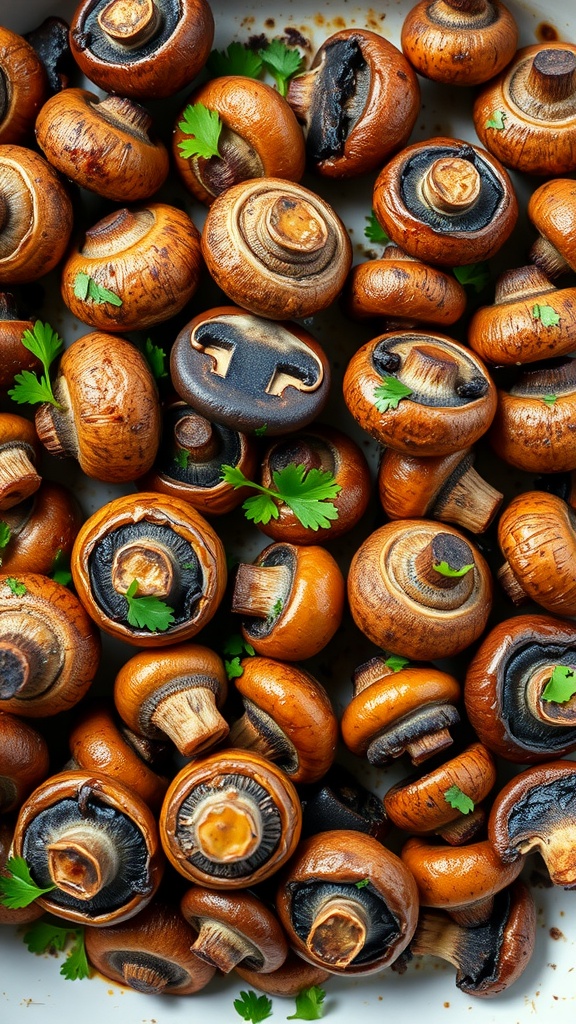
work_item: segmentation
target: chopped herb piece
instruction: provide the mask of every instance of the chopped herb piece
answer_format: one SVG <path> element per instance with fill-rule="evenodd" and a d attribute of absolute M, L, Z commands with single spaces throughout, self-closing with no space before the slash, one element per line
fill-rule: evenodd
<path fill-rule="evenodd" d="M 70 564 L 68 558 L 61 549 L 58 549 L 54 558 L 52 567 L 51 578 L 56 582 L 64 586 L 68 586 L 72 581 L 72 575 L 70 571 Z"/>
<path fill-rule="evenodd" d="M 394 672 L 397 672 L 404 668 L 409 663 L 409 659 L 399 655 L 391 654 L 385 658 L 385 665 Z"/>
<path fill-rule="evenodd" d="M 407 398 L 412 394 L 412 390 L 394 377 L 383 377 L 382 383 L 377 386 L 374 393 L 374 399 L 376 407 L 380 412 L 386 412 L 397 408 L 401 400 Z"/>
<path fill-rule="evenodd" d="M 208 159 L 214 156 L 220 156 L 218 145 L 222 127 L 222 123 L 217 112 L 210 110 L 200 103 L 190 104 L 185 108 L 182 121 L 177 124 L 182 132 L 193 137 L 182 141 L 178 144 L 182 157 L 186 159 L 198 156 Z"/>
<path fill-rule="evenodd" d="M 9 874 L 0 876 L 0 904 L 10 909 L 19 909 L 29 905 L 40 896 L 50 892 L 55 889 L 55 884 L 45 888 L 38 887 L 32 878 L 27 864 L 24 858 L 18 856 L 7 858 L 5 869 Z"/>
<path fill-rule="evenodd" d="M 237 41 L 232 41 L 224 51 L 214 50 L 210 53 L 206 66 L 211 75 L 218 77 L 236 75 L 257 79 L 261 75 L 263 64 L 260 55 L 245 45 Z"/>
<path fill-rule="evenodd" d="M 284 601 L 280 598 L 275 601 L 272 611 L 272 617 L 276 618 L 280 615 L 283 609 L 284 605 Z"/>
<path fill-rule="evenodd" d="M 90 977 L 90 970 L 85 949 L 83 927 L 59 926 L 43 919 L 33 923 L 23 937 L 29 951 L 37 954 L 46 952 L 61 951 L 73 940 L 68 952 L 66 959 L 60 967 L 60 974 L 67 980 L 78 980 Z"/>
<path fill-rule="evenodd" d="M 5 582 L 8 587 L 14 595 L 18 596 L 22 596 L 28 591 L 25 585 L 14 577 L 11 576 L 6 578 Z"/>
<path fill-rule="evenodd" d="M 289 48 L 279 38 L 274 38 L 264 50 L 260 50 L 259 53 L 266 70 L 274 77 L 278 90 L 282 96 L 286 96 L 290 79 L 303 69 L 303 59 L 297 50 Z"/>
<path fill-rule="evenodd" d="M 464 793 L 457 785 L 454 785 L 444 792 L 444 798 L 451 807 L 458 810 L 463 814 L 467 814 L 474 810 L 474 803 L 471 798 Z"/>
<path fill-rule="evenodd" d="M 268 427 L 267 423 L 266 423 L 254 429 L 255 436 L 264 436 L 267 432 Z"/>
<path fill-rule="evenodd" d="M 240 634 L 234 633 L 227 637 L 223 644 L 223 653 L 230 655 L 241 655 L 246 654 L 250 656 L 255 656 L 255 650 L 253 646 L 243 638 Z"/>
<path fill-rule="evenodd" d="M 188 561 L 181 564 L 181 568 L 185 570 L 194 570 L 195 568 L 195 563 Z"/>
<path fill-rule="evenodd" d="M 24 331 L 21 341 L 22 345 L 36 356 L 42 364 L 44 372 L 39 381 L 37 373 L 25 370 L 15 376 L 15 387 L 7 391 L 10 398 L 19 404 L 34 404 L 47 402 L 61 409 L 61 405 L 55 398 L 50 380 L 49 369 L 52 363 L 62 350 L 63 346 L 63 341 L 48 323 L 43 323 L 37 319 L 32 332 L 28 329 Z"/>
<path fill-rule="evenodd" d="M 560 322 L 560 317 L 553 307 L 546 305 L 535 304 L 532 308 L 531 313 L 533 318 L 540 320 L 544 327 L 557 326 Z"/>
<path fill-rule="evenodd" d="M 370 215 L 371 216 L 366 217 L 367 224 L 364 231 L 365 237 L 372 242 L 378 244 L 386 245 L 389 243 L 390 239 L 388 235 L 377 219 L 373 210 Z"/>
<path fill-rule="evenodd" d="M 296 997 L 296 1012 L 286 1019 L 316 1020 L 322 1018 L 323 1014 L 323 1005 L 325 998 L 325 991 L 318 986 L 314 985 L 302 990 Z"/>
<path fill-rule="evenodd" d="M 453 569 L 446 561 L 442 561 L 433 565 L 434 570 L 445 577 L 460 578 L 467 574 L 470 570 L 474 568 L 474 563 L 467 564 L 458 569 Z"/>
<path fill-rule="evenodd" d="M 238 1014 L 245 1020 L 257 1024 L 271 1016 L 272 1006 L 272 1002 L 270 998 L 265 995 L 258 996 L 254 991 L 240 991 L 240 998 L 236 999 L 233 1004 Z"/>
<path fill-rule="evenodd" d="M 490 271 L 487 262 L 480 262 L 472 264 L 453 268 L 454 277 L 465 287 L 469 287 L 477 294 L 483 291 L 490 281 Z"/>
<path fill-rule="evenodd" d="M 315 531 L 320 527 L 329 529 L 331 521 L 338 519 L 338 509 L 329 499 L 336 497 L 341 489 L 331 472 L 314 468 L 307 471 L 304 466 L 291 463 L 279 471 L 274 471 L 272 475 L 276 490 L 264 487 L 246 478 L 242 471 L 235 467 L 222 465 L 222 477 L 236 489 L 245 485 L 262 493 L 246 500 L 242 506 L 248 519 L 257 523 L 261 522 L 265 524 L 279 516 L 278 502 L 282 502 L 290 507 L 302 525 Z"/>
<path fill-rule="evenodd" d="M 144 348 L 144 354 L 155 380 L 159 381 L 168 377 L 168 371 L 166 365 L 166 355 L 165 350 L 154 344 L 150 338 L 147 337 Z"/>
<path fill-rule="evenodd" d="M 11 531 L 8 525 L 5 521 L 0 521 L 0 549 L 4 549 L 10 541 Z M 0 564 L 2 563 L 2 559 L 0 556 Z"/>
<path fill-rule="evenodd" d="M 557 664 L 554 668 L 551 676 L 542 692 L 542 699 L 548 701 L 559 703 L 565 703 L 571 699 L 576 692 L 576 674 L 574 668 Z"/>
<path fill-rule="evenodd" d="M 174 621 L 174 609 L 154 595 L 136 597 L 139 584 L 138 579 L 133 579 L 125 595 L 128 605 L 128 612 L 127 619 L 129 624 L 137 628 L 146 628 L 153 632 L 166 631 Z"/>
<path fill-rule="evenodd" d="M 179 467 L 183 469 L 187 469 L 189 462 L 190 456 L 190 452 L 186 449 L 181 448 L 175 453 L 174 457 L 174 461 Z"/>
<path fill-rule="evenodd" d="M 118 294 L 100 285 L 92 278 L 83 272 L 78 272 L 74 280 L 73 290 L 76 297 L 82 300 L 90 299 L 97 304 L 108 303 L 119 308 L 124 302 Z"/>
<path fill-rule="evenodd" d="M 493 111 L 489 118 L 485 122 L 485 128 L 492 128 L 496 130 L 503 130 L 505 126 L 505 120 L 507 116 L 506 112 L 498 109 Z"/>
<path fill-rule="evenodd" d="M 224 665 L 228 680 L 232 680 L 236 678 L 240 678 L 243 674 L 243 670 L 239 656 L 229 659 L 224 659 Z"/>
<path fill-rule="evenodd" d="M 557 400 L 558 396 L 550 394 L 548 395 L 542 396 L 542 399 L 545 403 L 549 405 L 553 405 Z"/>
<path fill-rule="evenodd" d="M 360 889 L 364 888 L 368 886 L 370 881 L 369 878 L 366 878 L 354 883 L 356 888 Z"/>

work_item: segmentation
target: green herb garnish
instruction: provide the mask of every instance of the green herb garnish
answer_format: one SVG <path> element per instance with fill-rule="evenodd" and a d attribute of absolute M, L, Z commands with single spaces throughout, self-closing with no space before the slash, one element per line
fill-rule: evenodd
<path fill-rule="evenodd" d="M 275 602 L 272 611 L 272 616 L 270 617 L 276 618 L 280 615 L 284 607 L 284 603 L 282 599 L 278 598 Z"/>
<path fill-rule="evenodd" d="M 235 75 L 258 79 L 262 72 L 263 63 L 259 54 L 246 45 L 234 40 L 225 50 L 213 50 L 210 54 L 206 66 L 210 74 L 216 77 Z"/>
<path fill-rule="evenodd" d="M 546 685 L 542 693 L 542 699 L 556 703 L 565 703 L 571 699 L 576 692 L 576 674 L 574 669 L 567 666 L 559 665 L 554 667 L 552 674 Z"/>
<path fill-rule="evenodd" d="M 179 467 L 183 469 L 187 469 L 189 462 L 190 457 L 190 453 L 187 449 L 181 448 L 175 453 L 174 457 L 174 461 Z"/>
<path fill-rule="evenodd" d="M 92 278 L 84 272 L 78 272 L 74 280 L 73 290 L 76 297 L 83 301 L 89 299 L 98 304 L 108 303 L 119 308 L 124 302 L 118 294 L 99 284 Z"/>
<path fill-rule="evenodd" d="M 11 535 L 11 531 L 7 523 L 3 521 L 0 521 L 0 550 L 5 548 L 8 544 L 10 540 Z M 0 566 L 2 563 L 2 558 L 0 555 Z"/>
<path fill-rule="evenodd" d="M 183 114 L 183 120 L 178 123 L 180 130 L 191 137 L 178 143 L 181 156 L 186 159 L 198 156 L 208 159 L 214 156 L 220 156 L 218 145 L 222 127 L 222 123 L 217 112 L 209 109 L 200 103 L 187 105 Z"/>
<path fill-rule="evenodd" d="M 72 575 L 70 571 L 70 565 L 68 557 L 64 553 L 62 549 L 58 549 L 55 555 L 52 567 L 51 578 L 56 582 L 64 586 L 68 586 L 72 580 Z"/>
<path fill-rule="evenodd" d="M 236 999 L 233 1004 L 238 1014 L 245 1020 L 257 1024 L 271 1016 L 272 1006 L 272 1002 L 270 998 L 265 995 L 258 996 L 254 991 L 240 991 L 240 998 Z"/>
<path fill-rule="evenodd" d="M 493 111 L 489 118 L 485 122 L 485 128 L 491 128 L 497 130 L 503 130 L 505 126 L 505 120 L 507 116 L 506 112 L 498 109 Z"/>
<path fill-rule="evenodd" d="M 557 400 L 558 396 L 550 394 L 546 394 L 548 395 L 541 396 L 542 400 L 543 401 L 548 405 L 553 405 Z"/>
<path fill-rule="evenodd" d="M 331 472 L 314 468 L 307 471 L 304 466 L 291 463 L 279 471 L 274 471 L 272 475 L 276 490 L 262 486 L 246 478 L 242 471 L 235 467 L 222 465 L 222 477 L 236 489 L 243 486 L 251 487 L 261 493 L 244 501 L 242 506 L 248 519 L 256 523 L 268 523 L 271 518 L 277 519 L 279 515 L 278 503 L 283 503 L 290 507 L 302 525 L 315 531 L 319 528 L 329 528 L 332 522 L 338 518 L 338 511 L 335 505 L 329 500 L 337 496 L 341 489 Z"/>
<path fill-rule="evenodd" d="M 31 877 L 29 869 L 25 859 L 18 856 L 8 858 L 5 867 L 6 875 L 0 874 L 0 904 L 10 909 L 17 909 L 26 907 L 39 897 L 54 890 L 57 886 L 53 885 L 45 888 L 38 887 Z"/>
<path fill-rule="evenodd" d="M 296 997 L 296 1012 L 286 1019 L 318 1020 L 323 1016 L 323 1005 L 325 998 L 325 992 L 318 986 L 314 985 L 302 990 Z"/>
<path fill-rule="evenodd" d="M 139 583 L 138 579 L 133 579 L 125 595 L 128 605 L 127 621 L 130 625 L 140 629 L 146 628 L 153 632 L 159 632 L 167 630 L 174 621 L 174 609 L 158 598 L 153 595 L 137 597 Z"/>
<path fill-rule="evenodd" d="M 278 90 L 282 96 L 286 96 L 290 79 L 302 70 L 304 62 L 297 50 L 289 48 L 278 38 L 274 38 L 265 49 L 258 51 L 266 70 L 272 75 L 276 82 Z"/>
<path fill-rule="evenodd" d="M 467 574 L 470 570 L 474 568 L 474 563 L 467 564 L 457 569 L 452 568 L 446 561 L 442 561 L 433 565 L 434 570 L 443 576 L 451 578 L 460 578 Z"/>
<path fill-rule="evenodd" d="M 79 980 L 90 977 L 90 970 L 85 949 L 83 927 L 59 926 L 43 919 L 33 923 L 23 937 L 29 951 L 37 954 L 64 950 L 69 945 L 67 956 L 60 968 L 60 974 L 67 980 Z"/>
<path fill-rule="evenodd" d="M 409 663 L 409 659 L 399 655 L 391 654 L 385 658 L 385 665 L 394 672 L 397 672 L 403 669 Z"/>
<path fill-rule="evenodd" d="M 12 593 L 16 596 L 22 596 L 28 591 L 25 585 L 13 576 L 10 576 L 6 578 L 5 582 L 8 587 Z"/>
<path fill-rule="evenodd" d="M 553 307 L 546 305 L 535 304 L 532 308 L 531 313 L 532 317 L 541 321 L 544 327 L 548 327 L 557 326 L 560 322 L 560 317 Z"/>
<path fill-rule="evenodd" d="M 448 790 L 444 792 L 444 799 L 451 807 L 458 810 L 463 814 L 467 814 L 474 810 L 474 803 L 471 798 L 464 793 L 457 785 L 453 785 Z"/>
<path fill-rule="evenodd" d="M 265 423 L 260 426 L 255 428 L 254 432 L 255 436 L 263 436 L 267 433 L 268 427 L 267 423 Z"/>
<path fill-rule="evenodd" d="M 372 211 L 370 216 L 365 218 L 367 222 L 364 232 L 366 238 L 376 244 L 386 245 L 391 241 L 388 235 L 377 219 L 374 211 Z"/>
<path fill-rule="evenodd" d="M 368 886 L 370 882 L 370 878 L 366 878 L 354 883 L 354 884 L 357 889 L 362 889 Z"/>
<path fill-rule="evenodd" d="M 155 380 L 159 381 L 168 377 L 168 371 L 166 365 L 166 354 L 164 350 L 153 343 L 151 339 L 147 337 L 144 347 L 144 354 Z"/>
<path fill-rule="evenodd" d="M 63 349 L 63 341 L 48 323 L 43 323 L 37 319 L 32 332 L 28 329 L 24 331 L 21 341 L 22 345 L 36 356 L 42 364 L 44 372 L 39 381 L 36 372 L 25 370 L 15 376 L 15 387 L 8 391 L 8 395 L 19 404 L 34 404 L 47 402 L 61 409 L 61 405 L 55 398 L 50 380 L 49 371 L 50 366 Z"/>
<path fill-rule="evenodd" d="M 453 273 L 460 284 L 471 289 L 477 294 L 483 291 L 490 281 L 490 271 L 487 262 L 478 262 L 473 264 L 456 267 L 453 268 Z"/>
<path fill-rule="evenodd" d="M 377 410 L 383 413 L 397 408 L 401 400 L 405 399 L 412 394 L 412 390 L 394 377 L 384 377 L 381 384 L 376 387 L 374 394 L 374 400 Z"/>
<path fill-rule="evenodd" d="M 224 641 L 223 648 L 223 654 L 230 656 L 224 659 L 224 666 L 229 680 L 240 677 L 244 671 L 241 664 L 241 658 L 245 656 L 254 656 L 256 652 L 253 646 L 249 643 L 239 634 L 232 634 Z"/>

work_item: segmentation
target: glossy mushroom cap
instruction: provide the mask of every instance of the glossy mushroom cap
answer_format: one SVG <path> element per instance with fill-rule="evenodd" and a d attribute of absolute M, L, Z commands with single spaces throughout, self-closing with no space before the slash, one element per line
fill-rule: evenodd
<path fill-rule="evenodd" d="M 47 778 L 50 764 L 48 744 L 42 734 L 25 720 L 13 715 L 0 711 L 0 814 L 6 814 L 17 810 L 33 789 Z"/>
<path fill-rule="evenodd" d="M 267 974 L 248 969 L 243 965 L 236 966 L 235 971 L 237 975 L 251 987 L 273 996 L 289 998 L 295 998 L 301 991 L 315 985 L 320 987 L 331 977 L 330 973 L 314 965 L 309 964 L 290 949 L 282 966 L 275 971 Z"/>
<path fill-rule="evenodd" d="M 5 925 L 19 926 L 29 924 L 41 917 L 44 912 L 35 899 L 28 906 L 17 908 L 9 908 L 0 903 L 0 926 Z M 15 823 L 11 816 L 0 815 L 0 875 L 7 874 L 5 867 L 7 861 L 10 856 Z"/>
<path fill-rule="evenodd" d="M 17 414 L 2 412 L 0 416 L 0 511 L 4 512 L 16 506 L 35 493 L 41 485 L 41 477 L 36 467 L 40 456 L 40 450 L 34 425 L 28 420 Z"/>
<path fill-rule="evenodd" d="M 286 958 L 288 951 L 286 939 L 276 917 L 266 904 L 249 892 L 241 891 L 228 893 L 195 886 L 185 892 L 180 904 L 181 913 L 198 933 L 197 937 L 191 947 L 192 952 L 201 959 L 226 974 L 240 965 L 256 972 L 267 974 L 279 969 Z"/>
<path fill-rule="evenodd" d="M 530 197 L 527 209 L 528 216 L 539 234 L 530 251 L 530 260 L 535 263 L 551 278 L 555 278 L 576 268 L 576 251 L 573 246 L 574 228 L 576 221 L 576 185 L 572 179 L 553 178 L 537 188 Z"/>
<path fill-rule="evenodd" d="M 35 355 L 23 346 L 22 339 L 25 331 L 32 331 L 34 327 L 33 322 L 27 319 L 24 314 L 20 312 L 18 301 L 12 291 L 0 291 L 0 391 L 4 392 L 13 386 L 16 374 L 24 370 L 38 370 L 41 364 Z"/>
<path fill-rule="evenodd" d="M 4 572 L 14 575 L 27 572 L 49 575 L 58 570 L 67 571 L 73 543 L 84 517 L 72 491 L 63 485 L 44 480 L 31 498 L 2 513 L 2 518 L 11 531 L 9 541 L 2 550 L 2 567 Z"/>
<path fill-rule="evenodd" d="M 32 134 L 36 115 L 44 100 L 48 90 L 47 76 L 42 63 L 32 45 L 20 35 L 3 26 L 0 31 L 0 144 L 19 144 L 25 142 L 28 136 Z"/>

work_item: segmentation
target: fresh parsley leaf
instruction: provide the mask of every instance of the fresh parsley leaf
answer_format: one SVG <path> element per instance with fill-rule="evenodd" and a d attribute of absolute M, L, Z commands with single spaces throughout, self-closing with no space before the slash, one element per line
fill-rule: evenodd
<path fill-rule="evenodd" d="M 391 654 L 385 658 L 385 665 L 394 672 L 397 672 L 404 668 L 409 663 L 409 659 L 399 655 Z"/>
<path fill-rule="evenodd" d="M 371 216 L 366 217 L 367 224 L 364 231 L 365 237 L 373 243 L 378 244 L 387 245 L 390 240 L 388 235 L 377 219 L 373 210 L 370 215 Z"/>
<path fill-rule="evenodd" d="M 186 562 L 181 563 L 181 568 L 184 570 L 193 570 L 196 568 L 196 564 L 194 562 L 190 561 L 186 561 Z"/>
<path fill-rule="evenodd" d="M 8 587 L 15 596 L 22 596 L 28 591 L 25 585 L 14 577 L 10 576 L 6 578 L 5 582 Z"/>
<path fill-rule="evenodd" d="M 83 272 L 78 272 L 74 280 L 73 290 L 76 297 L 83 301 L 89 299 L 98 304 L 108 303 L 118 307 L 122 305 L 123 301 L 119 295 L 99 284 L 92 278 Z"/>
<path fill-rule="evenodd" d="M 548 395 L 541 396 L 543 401 L 547 404 L 549 405 L 553 405 L 557 400 L 558 396 L 550 394 L 546 394 Z"/>
<path fill-rule="evenodd" d="M 68 980 L 77 980 L 90 977 L 90 969 L 85 951 L 83 927 L 59 926 L 43 919 L 33 923 L 23 937 L 29 951 L 37 954 L 46 952 L 61 951 L 73 940 L 66 959 L 60 967 L 60 974 Z"/>
<path fill-rule="evenodd" d="M 503 130 L 505 127 L 505 120 L 507 116 L 506 112 L 498 109 L 493 111 L 489 118 L 485 122 L 485 128 L 492 128 L 496 130 Z"/>
<path fill-rule="evenodd" d="M 240 991 L 240 998 L 236 999 L 233 1004 L 238 1014 L 245 1020 L 256 1024 L 268 1018 L 272 1015 L 272 1001 L 268 996 L 264 995 L 259 996 L 253 991 Z"/>
<path fill-rule="evenodd" d="M 255 428 L 254 432 L 255 436 L 264 436 L 267 432 L 268 427 L 267 423 L 265 423 L 260 426 Z"/>
<path fill-rule="evenodd" d="M 38 887 L 32 878 L 27 863 L 23 857 L 10 857 L 6 862 L 5 868 L 7 875 L 0 875 L 0 904 L 10 909 L 16 909 L 26 907 L 39 897 L 56 889 L 55 884 L 45 888 Z"/>
<path fill-rule="evenodd" d="M 249 47 L 237 41 L 232 41 L 224 51 L 214 50 L 210 53 L 206 66 L 209 73 L 215 77 L 219 77 L 231 75 L 238 75 L 256 79 L 261 75 L 263 66 L 261 56 Z"/>
<path fill-rule="evenodd" d="M 221 477 L 236 489 L 245 485 L 259 491 L 258 495 L 247 499 L 242 506 L 248 519 L 257 523 L 261 522 L 265 524 L 272 518 L 278 518 L 279 514 L 278 502 L 282 502 L 290 507 L 302 525 L 315 531 L 320 527 L 329 529 L 330 523 L 338 518 L 338 510 L 329 499 L 336 497 L 341 489 L 330 472 L 314 468 L 307 471 L 304 466 L 291 463 L 279 471 L 273 472 L 273 480 L 276 490 L 264 487 L 246 478 L 242 471 L 236 467 L 222 465 Z"/>
<path fill-rule="evenodd" d="M 246 654 L 250 656 L 255 656 L 255 648 L 248 642 L 238 633 L 234 633 L 229 635 L 224 642 L 222 648 L 224 654 L 233 655 L 242 655 Z"/>
<path fill-rule="evenodd" d="M 178 144 L 182 157 L 186 159 L 198 156 L 208 159 L 214 156 L 220 156 L 218 144 L 222 127 L 222 123 L 217 112 L 209 109 L 200 103 L 187 105 L 183 114 L 183 120 L 178 123 L 180 130 L 193 138 L 183 140 Z"/>
<path fill-rule="evenodd" d="M 325 992 L 318 986 L 314 985 L 302 990 L 296 997 L 296 1012 L 286 1019 L 292 1019 L 313 1020 L 320 1019 L 323 1015 L 323 1005 L 325 998 Z"/>
<path fill-rule="evenodd" d="M 434 570 L 443 576 L 451 578 L 459 578 L 465 576 L 470 570 L 474 568 L 474 563 L 467 564 L 458 569 L 453 569 L 446 561 L 442 561 L 433 565 Z"/>
<path fill-rule="evenodd" d="M 380 412 L 386 412 L 397 408 L 401 400 L 407 398 L 412 394 L 412 390 L 394 377 L 391 376 L 382 378 L 382 383 L 377 386 L 374 393 L 374 399 L 376 407 Z"/>
<path fill-rule="evenodd" d="M 154 344 L 150 338 L 147 337 L 144 348 L 144 354 L 155 380 L 159 381 L 168 377 L 168 371 L 166 365 L 166 353 L 162 348 Z"/>
<path fill-rule="evenodd" d="M 229 681 L 242 676 L 244 671 L 242 666 L 240 657 L 239 656 L 229 659 L 224 659 L 224 665 L 227 677 Z"/>
<path fill-rule="evenodd" d="M 174 609 L 154 595 L 136 597 L 139 584 L 138 579 L 133 579 L 125 595 L 128 605 L 128 612 L 127 619 L 129 624 L 137 628 L 146 628 L 153 632 L 166 631 L 174 621 Z"/>
<path fill-rule="evenodd" d="M 56 582 L 62 585 L 67 586 L 72 582 L 72 575 L 69 566 L 69 560 L 62 550 L 58 549 L 54 558 L 52 567 L 51 578 Z"/>
<path fill-rule="evenodd" d="M 86 953 L 84 941 L 84 928 L 77 928 L 75 931 L 75 937 L 67 957 L 60 969 L 60 973 L 67 980 L 80 980 L 90 977 L 91 973 Z"/>
<path fill-rule="evenodd" d="M 190 453 L 187 449 L 181 448 L 174 454 L 174 461 L 179 467 L 183 469 L 187 469 L 190 457 Z"/>
<path fill-rule="evenodd" d="M 286 96 L 290 79 L 302 70 L 304 62 L 297 50 L 289 48 L 278 38 L 274 38 L 265 49 L 258 51 L 266 70 L 274 77 L 278 90 L 282 96 Z"/>
<path fill-rule="evenodd" d="M 272 611 L 272 616 L 270 617 L 276 618 L 280 615 L 284 607 L 284 603 L 282 599 L 278 598 L 275 602 Z"/>
<path fill-rule="evenodd" d="M 546 305 L 535 304 L 532 308 L 531 313 L 532 317 L 541 321 L 542 325 L 546 327 L 557 326 L 560 322 L 560 317 L 553 307 Z"/>
<path fill-rule="evenodd" d="M 11 531 L 8 525 L 5 521 L 0 521 L 0 549 L 4 549 L 10 541 Z M 2 563 L 2 559 L 0 556 L 0 564 Z"/>
<path fill-rule="evenodd" d="M 474 803 L 471 798 L 464 793 L 457 785 L 454 785 L 444 792 L 444 798 L 451 807 L 458 810 L 463 814 L 467 814 L 474 810 Z"/>
<path fill-rule="evenodd" d="M 487 262 L 480 262 L 453 268 L 453 273 L 460 284 L 471 289 L 477 294 L 483 291 L 490 281 L 490 271 Z"/>
<path fill-rule="evenodd" d="M 573 668 L 557 664 L 554 668 L 550 678 L 542 692 L 542 699 L 557 703 L 565 703 L 571 699 L 576 693 L 576 674 Z"/>
<path fill-rule="evenodd" d="M 37 357 L 42 364 L 44 372 L 38 380 L 37 373 L 25 370 L 15 376 L 15 387 L 7 391 L 10 398 L 19 404 L 35 404 L 47 402 L 61 409 L 61 405 L 55 398 L 50 380 L 49 369 L 52 363 L 63 349 L 63 341 L 48 323 L 43 323 L 38 319 L 34 325 L 33 331 L 26 329 L 22 336 L 21 342 L 23 346 Z"/>
<path fill-rule="evenodd" d="M 356 888 L 358 889 L 362 889 L 368 886 L 370 882 L 370 878 L 366 878 L 354 883 Z"/>

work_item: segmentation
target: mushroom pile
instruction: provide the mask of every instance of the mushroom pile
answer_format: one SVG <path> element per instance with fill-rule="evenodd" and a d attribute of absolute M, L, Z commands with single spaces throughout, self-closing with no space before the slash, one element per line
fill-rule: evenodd
<path fill-rule="evenodd" d="M 88 962 L 104 976 L 142 993 L 191 995 L 227 973 L 272 996 L 297 997 L 337 976 L 356 979 L 389 969 L 403 974 L 417 956 L 440 956 L 456 968 L 456 986 L 468 995 L 491 998 L 518 981 L 534 949 L 537 915 L 526 872 L 539 851 L 552 885 L 576 889 L 576 597 L 575 259 L 570 249 L 576 195 L 571 122 L 576 122 L 576 45 L 547 43 L 518 50 L 518 27 L 498 0 L 437 0 L 408 11 L 397 43 L 358 25 L 329 34 L 317 51 L 305 36 L 266 34 L 214 46 L 214 20 L 207 0 L 82 0 L 67 23 L 56 17 L 25 37 L 0 27 L 0 923 L 33 925 L 45 913 L 84 931 Z M 483 145 L 444 134 L 414 142 L 426 78 L 472 98 L 468 117 Z M 340 193 L 364 204 L 373 248 L 359 247 L 337 210 Z M 31 897 L 19 905 L 9 893 L 24 870 Z M 529 246 L 516 235 L 528 187 Z"/>

